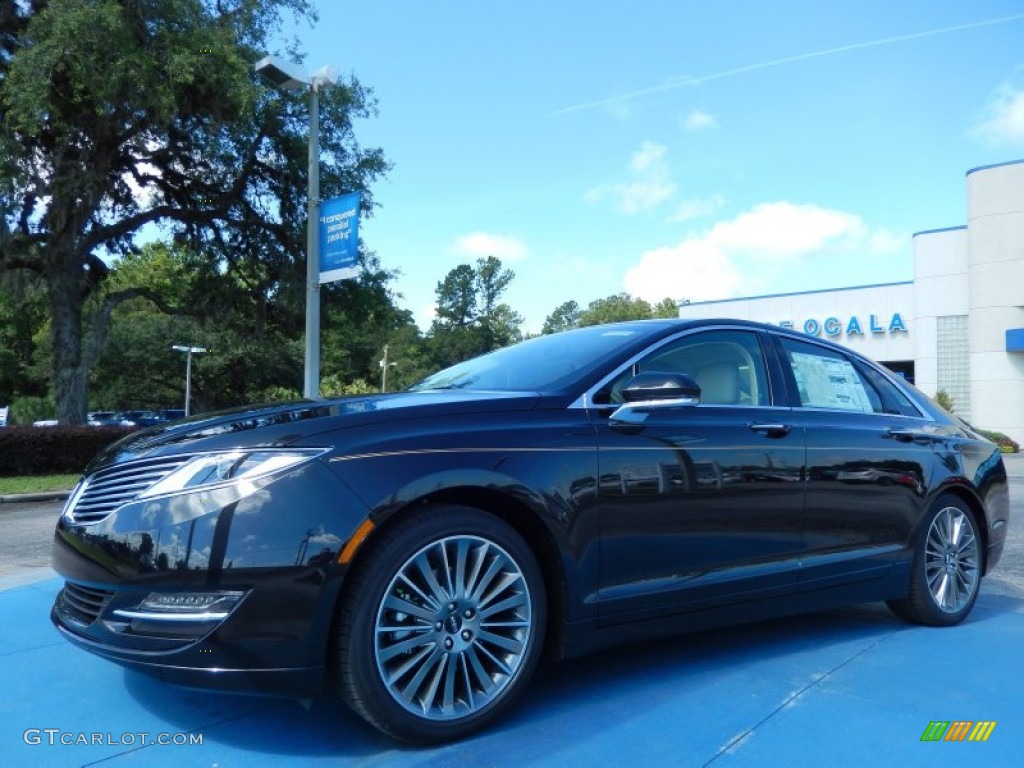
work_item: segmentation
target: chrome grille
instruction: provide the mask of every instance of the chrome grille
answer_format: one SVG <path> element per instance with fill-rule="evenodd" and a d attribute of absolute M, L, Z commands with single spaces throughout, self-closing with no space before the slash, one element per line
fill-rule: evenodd
<path fill-rule="evenodd" d="M 81 488 L 67 510 L 67 518 L 75 523 L 86 524 L 99 522 L 118 507 L 133 500 L 173 471 L 184 465 L 189 457 L 178 456 L 135 461 L 118 465 L 99 471 L 85 479 Z"/>
<path fill-rule="evenodd" d="M 57 609 L 62 618 L 83 625 L 88 625 L 94 622 L 112 596 L 113 592 L 101 589 L 87 587 L 69 582 L 65 582 L 64 588 L 60 594 L 57 604 Z"/>

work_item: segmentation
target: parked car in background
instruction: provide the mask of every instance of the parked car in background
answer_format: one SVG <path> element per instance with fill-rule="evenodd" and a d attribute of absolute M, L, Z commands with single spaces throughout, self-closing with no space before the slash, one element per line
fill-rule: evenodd
<path fill-rule="evenodd" d="M 184 417 L 184 411 L 179 409 L 158 410 L 93 411 L 89 413 L 87 422 L 91 425 L 147 426 L 152 426 L 179 419 Z"/>
<path fill-rule="evenodd" d="M 125 426 L 151 426 L 162 423 L 164 420 L 157 412 L 150 410 L 129 410 L 120 412 L 115 416 L 120 418 L 120 423 Z"/>
<path fill-rule="evenodd" d="M 404 392 L 228 411 L 138 431 L 104 451 L 90 466 L 57 521 L 53 565 L 65 580 L 51 614 L 62 635 L 83 649 L 172 683 L 303 696 L 330 685 L 369 723 L 400 740 L 425 743 L 460 738 L 481 729 L 523 694 L 543 651 L 569 658 L 618 643 L 857 602 L 884 600 L 904 620 L 945 627 L 964 621 L 975 603 L 982 577 L 1001 559 L 1009 518 L 1007 476 L 998 447 L 888 370 L 837 345 L 786 329 L 740 321 L 657 320 L 591 327 L 532 339 L 439 372 Z"/>
<path fill-rule="evenodd" d="M 112 411 L 95 411 L 87 413 L 87 424 L 91 426 L 121 425 L 121 419 L 117 413 Z"/>

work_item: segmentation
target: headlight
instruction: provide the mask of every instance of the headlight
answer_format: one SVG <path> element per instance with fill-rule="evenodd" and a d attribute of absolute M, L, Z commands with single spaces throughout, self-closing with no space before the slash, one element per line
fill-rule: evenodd
<path fill-rule="evenodd" d="M 185 491 L 202 490 L 246 480 L 250 481 L 287 470 L 321 455 L 327 449 L 310 449 L 306 450 L 270 450 L 238 451 L 197 455 L 146 490 L 137 498 L 148 498 Z"/>

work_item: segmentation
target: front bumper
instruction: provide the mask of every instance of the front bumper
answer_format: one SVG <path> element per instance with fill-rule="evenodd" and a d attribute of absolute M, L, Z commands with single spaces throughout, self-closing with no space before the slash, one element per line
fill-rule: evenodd
<path fill-rule="evenodd" d="M 56 528 L 53 552 L 54 569 L 67 580 L 51 611 L 51 619 L 62 635 L 80 648 L 156 678 L 184 686 L 307 696 L 323 688 L 334 611 L 346 570 L 337 556 L 367 514 L 364 505 L 320 462 L 312 462 L 249 494 L 221 504 L 216 496 L 197 492 L 129 503 L 96 523 L 76 524 L 63 514 Z M 198 599 L 210 594 L 233 596 L 212 610 L 180 611 L 160 608 L 163 602 Z"/>
<path fill-rule="evenodd" d="M 129 588 L 111 589 L 67 581 L 51 609 L 51 620 L 66 639 L 80 648 L 146 675 L 179 685 L 228 691 L 305 696 L 320 692 L 324 686 L 326 656 L 321 625 L 330 626 L 330 616 L 320 618 L 322 604 L 332 604 L 337 591 L 313 578 L 308 572 L 261 579 L 258 584 L 251 582 L 239 607 L 226 617 L 202 622 L 170 622 L 126 620 L 122 614 L 135 608 L 150 592 Z M 82 612 L 82 595 L 88 596 L 96 607 L 94 617 Z"/>

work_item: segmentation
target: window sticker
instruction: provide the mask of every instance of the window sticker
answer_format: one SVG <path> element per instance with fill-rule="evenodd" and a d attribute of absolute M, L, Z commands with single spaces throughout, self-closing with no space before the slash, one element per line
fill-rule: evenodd
<path fill-rule="evenodd" d="M 816 355 L 797 352 L 789 352 L 800 395 L 801 403 L 805 406 L 867 412 L 873 412 L 867 393 L 854 367 L 847 360 L 823 357 Z"/>

